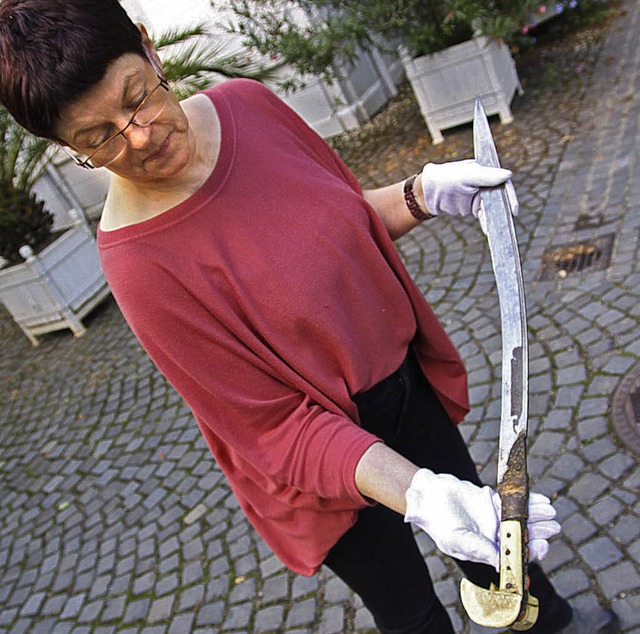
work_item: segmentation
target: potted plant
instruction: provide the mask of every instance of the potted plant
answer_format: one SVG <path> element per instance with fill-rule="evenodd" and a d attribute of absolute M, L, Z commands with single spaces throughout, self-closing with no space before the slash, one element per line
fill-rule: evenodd
<path fill-rule="evenodd" d="M 235 51 L 227 51 L 224 43 L 216 42 L 204 25 L 171 29 L 151 38 L 162 59 L 163 71 L 173 90 L 180 100 L 212 85 L 217 77 L 226 79 L 235 78 L 248 78 L 263 82 L 274 80 L 282 64 L 274 63 L 262 64 L 246 54 Z"/>
<path fill-rule="evenodd" d="M 510 105 L 516 91 L 522 92 L 515 64 L 504 38 L 518 29 L 535 2 L 528 0 L 503 0 L 494 2 L 479 0 L 475 2 L 452 2 L 446 15 L 440 14 L 432 37 L 422 38 L 420 30 L 400 49 L 401 59 L 434 144 L 443 142 L 442 130 L 471 121 L 476 97 L 481 96 L 487 115 L 498 114 L 504 124 L 513 120 Z"/>
<path fill-rule="evenodd" d="M 0 106 L 0 254 L 3 264 L 0 268 L 0 300 L 34 346 L 38 344 L 37 335 L 63 328 L 70 328 L 78 337 L 86 331 L 81 320 L 98 302 L 108 295 L 107 285 L 101 270 L 94 238 L 83 217 L 78 212 L 75 224 L 59 234 L 53 231 L 53 216 L 33 192 L 33 186 L 47 164 L 48 142 L 35 137 L 16 124 L 5 109 Z"/>
<path fill-rule="evenodd" d="M 539 8 L 540 0 L 333 0 L 291 0 L 286 6 L 313 17 L 310 21 L 299 20 L 295 11 L 283 11 L 280 0 L 232 0 L 231 6 L 237 18 L 231 30 L 244 36 L 245 44 L 265 55 L 278 56 L 302 73 L 322 74 L 330 80 L 335 76 L 335 59 L 355 61 L 362 51 L 381 46 L 381 42 L 401 42 L 399 52 L 409 81 L 413 89 L 434 143 L 443 141 L 441 129 L 471 121 L 476 95 L 482 96 L 488 114 L 500 114 L 502 121 L 511 121 L 510 103 L 516 91 L 521 90 L 515 66 L 505 39 L 528 24 Z M 568 0 L 556 4 L 576 3 Z"/>

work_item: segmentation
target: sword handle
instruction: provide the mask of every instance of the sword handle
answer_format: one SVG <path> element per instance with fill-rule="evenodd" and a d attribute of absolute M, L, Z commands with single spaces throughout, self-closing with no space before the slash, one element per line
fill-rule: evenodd
<path fill-rule="evenodd" d="M 461 585 L 461 600 L 470 618 L 479 625 L 496 628 L 509 627 L 515 630 L 527 630 L 536 622 L 538 611 L 538 601 L 526 590 L 526 567 L 523 547 L 525 536 L 522 523 L 516 519 L 500 522 L 500 585 L 498 589 L 493 583 L 489 590 L 472 584 L 468 579 L 463 579 Z"/>
<path fill-rule="evenodd" d="M 527 536 L 528 492 L 528 479 L 526 471 L 526 458 L 525 435 L 523 431 L 516 440 L 510 452 L 505 473 L 498 487 L 498 492 L 501 498 L 502 512 L 500 527 L 500 574 L 499 589 L 493 583 L 490 589 L 480 588 L 464 578 L 461 584 L 461 600 L 470 618 L 475 622 L 486 627 L 510 627 L 514 630 L 525 630 L 531 628 L 536 621 L 538 614 L 538 601 L 528 591 L 527 565 L 528 561 Z"/>
<path fill-rule="evenodd" d="M 522 610 L 517 621 L 511 627 L 515 630 L 526 630 L 533 626 L 538 616 L 538 601 L 528 592 L 528 556 L 527 533 L 529 481 L 526 466 L 526 434 L 521 432 L 514 443 L 508 458 L 506 471 L 497 489 L 500 495 L 502 508 L 500 531 L 500 589 L 509 591 L 514 586 L 522 597 Z"/>
<path fill-rule="evenodd" d="M 501 521 L 500 530 L 500 590 L 517 594 L 521 597 L 520 612 L 511 628 L 518 631 L 530 629 L 537 621 L 539 601 L 529 593 L 528 586 L 527 563 L 528 562 L 526 536 L 526 521 L 512 520 Z"/>

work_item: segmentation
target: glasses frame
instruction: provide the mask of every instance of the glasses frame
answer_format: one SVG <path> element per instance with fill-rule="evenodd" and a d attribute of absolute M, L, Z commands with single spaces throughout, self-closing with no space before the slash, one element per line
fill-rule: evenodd
<path fill-rule="evenodd" d="M 94 169 L 97 167 L 90 162 L 93 156 L 117 137 L 122 135 L 128 146 L 128 142 L 124 134 L 130 126 L 145 127 L 151 124 L 153 121 L 144 125 L 136 123 L 135 119 L 136 117 L 153 94 L 161 87 L 168 93 L 170 89 L 168 81 L 162 74 L 157 65 L 149 55 L 145 48 L 145 53 L 153 67 L 159 82 L 152 90 L 147 93 L 135 110 L 127 125 L 104 141 L 92 152 L 83 160 L 73 151 L 64 145 L 59 144 L 60 148 L 74 161 L 77 166 L 86 169 Z M 110 164 L 121 155 L 119 153 L 114 159 L 98 167 L 103 167 Z"/>

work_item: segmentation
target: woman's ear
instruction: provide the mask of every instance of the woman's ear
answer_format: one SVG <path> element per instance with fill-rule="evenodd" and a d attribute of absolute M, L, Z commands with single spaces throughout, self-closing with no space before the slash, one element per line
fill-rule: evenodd
<path fill-rule="evenodd" d="M 156 67 L 156 71 L 162 74 L 162 63 L 154 44 L 150 37 L 146 28 L 143 23 L 137 23 L 137 26 L 141 33 L 142 44 L 151 62 Z"/>

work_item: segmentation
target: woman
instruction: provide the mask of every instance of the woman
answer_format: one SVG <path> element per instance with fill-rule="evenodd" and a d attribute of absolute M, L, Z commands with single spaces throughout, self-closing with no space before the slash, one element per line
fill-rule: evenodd
<path fill-rule="evenodd" d="M 353 175 L 327 145 L 265 87 L 250 81 L 234 80 L 179 103 L 163 78 L 160 61 L 144 28 L 133 25 L 116 0 L 4 0 L 0 5 L 0 98 L 22 126 L 61 145 L 83 167 L 104 166 L 114 175 L 97 234 L 104 271 L 126 320 L 158 367 L 187 401 L 208 444 L 251 522 L 288 568 L 309 576 L 325 563 L 360 594 L 382 632 L 452 632 L 451 623 L 433 591 L 428 572 L 413 539 L 410 521 L 425 529 L 442 551 L 457 558 L 473 582 L 487 584 L 496 578 L 499 497 L 481 484 L 455 425 L 468 410 L 464 367 L 446 334 L 401 263 L 392 242 L 424 220 L 440 214 L 479 214 L 478 187 L 504 184 L 511 172 L 481 167 L 472 161 L 426 166 L 420 175 L 379 190 L 362 191 Z M 532 631 L 548 633 L 560 631 L 571 619 L 571 607 L 557 595 L 537 565 L 531 565 L 532 590 L 541 602 L 540 620 Z M 548 549 L 547 539 L 559 530 L 548 498 L 531 496 L 528 542 L 533 556 L 542 558 Z"/>

